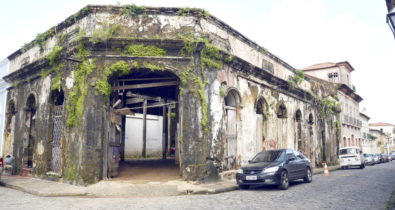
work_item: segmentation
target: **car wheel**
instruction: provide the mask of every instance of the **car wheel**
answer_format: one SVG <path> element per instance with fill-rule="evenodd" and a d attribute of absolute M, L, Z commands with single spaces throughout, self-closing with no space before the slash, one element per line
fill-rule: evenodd
<path fill-rule="evenodd" d="M 281 174 L 279 188 L 283 190 L 284 190 L 288 189 L 289 185 L 289 179 L 287 171 L 282 171 Z"/>
<path fill-rule="evenodd" d="M 313 182 L 312 181 L 312 172 L 310 168 L 307 168 L 306 173 L 306 177 L 304 177 L 304 182 L 309 183 Z"/>
<path fill-rule="evenodd" d="M 238 186 L 242 189 L 249 189 L 250 186 L 248 185 L 240 185 Z"/>
<path fill-rule="evenodd" d="M 360 164 L 360 169 L 363 169 L 364 167 L 363 163 L 361 166 Z"/>

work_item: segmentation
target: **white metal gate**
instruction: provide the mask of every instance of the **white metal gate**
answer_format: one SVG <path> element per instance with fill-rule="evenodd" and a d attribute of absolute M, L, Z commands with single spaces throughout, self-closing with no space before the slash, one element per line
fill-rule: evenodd
<path fill-rule="evenodd" d="M 236 110 L 231 109 L 227 109 L 227 144 L 228 148 L 227 161 L 227 165 L 228 169 L 233 169 L 236 167 L 237 147 L 237 133 L 236 114 Z"/>
<path fill-rule="evenodd" d="M 62 106 L 55 106 L 54 109 L 54 114 L 53 121 L 54 125 L 53 129 L 52 150 L 52 155 L 51 168 L 53 172 L 60 173 L 61 171 L 61 142 L 62 122 L 62 113 L 63 111 Z"/>
<path fill-rule="evenodd" d="M 256 123 L 256 153 L 261 152 L 263 149 L 263 115 L 261 114 L 257 114 Z"/>

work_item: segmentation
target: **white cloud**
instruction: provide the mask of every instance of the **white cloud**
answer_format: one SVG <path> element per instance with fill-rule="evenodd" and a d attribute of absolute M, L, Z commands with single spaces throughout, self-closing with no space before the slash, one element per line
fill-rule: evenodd
<path fill-rule="evenodd" d="M 259 23 L 258 33 L 262 36 L 256 36 L 256 40 L 290 64 L 297 68 L 302 68 L 314 64 L 324 62 L 332 62 L 349 61 L 355 69 L 352 76 L 352 81 L 355 85 L 358 93 L 364 98 L 361 108 L 366 107 L 372 121 L 385 121 L 394 123 L 395 111 L 392 107 L 395 103 L 395 97 L 388 96 L 388 91 L 394 89 L 393 83 L 395 76 L 395 67 L 394 62 L 395 51 L 394 40 L 389 38 L 391 34 L 385 23 L 375 25 L 361 21 L 353 11 L 349 11 L 339 14 L 328 14 L 324 0 L 277 0 L 269 13 L 263 16 Z"/>

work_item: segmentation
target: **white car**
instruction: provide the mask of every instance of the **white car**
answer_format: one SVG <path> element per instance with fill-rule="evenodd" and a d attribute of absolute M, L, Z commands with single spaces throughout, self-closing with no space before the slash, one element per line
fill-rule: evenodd
<path fill-rule="evenodd" d="M 372 154 L 369 154 L 365 153 L 364 152 L 363 157 L 364 155 L 365 165 L 373 165 L 375 164 L 374 159 Z"/>
<path fill-rule="evenodd" d="M 358 166 L 362 169 L 365 168 L 365 164 L 364 157 L 362 153 L 362 151 L 359 147 L 351 146 L 352 147 L 348 147 L 340 148 L 339 152 L 339 156 L 340 164 L 341 168 L 343 169 L 354 166 Z"/>

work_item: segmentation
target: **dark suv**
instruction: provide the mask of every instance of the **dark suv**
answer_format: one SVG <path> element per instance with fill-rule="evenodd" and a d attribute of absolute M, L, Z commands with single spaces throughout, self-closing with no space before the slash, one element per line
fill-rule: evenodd
<path fill-rule="evenodd" d="M 290 149 L 283 149 L 279 150 L 269 150 L 258 153 L 253 159 L 248 161 L 248 164 L 242 167 L 240 172 L 236 174 L 237 184 L 243 189 L 248 189 L 252 185 L 278 185 L 280 189 L 286 190 L 289 186 L 290 181 L 298 179 L 304 179 L 304 181 L 308 183 L 312 182 L 312 166 L 310 160 L 305 157 L 298 151 Z"/>

